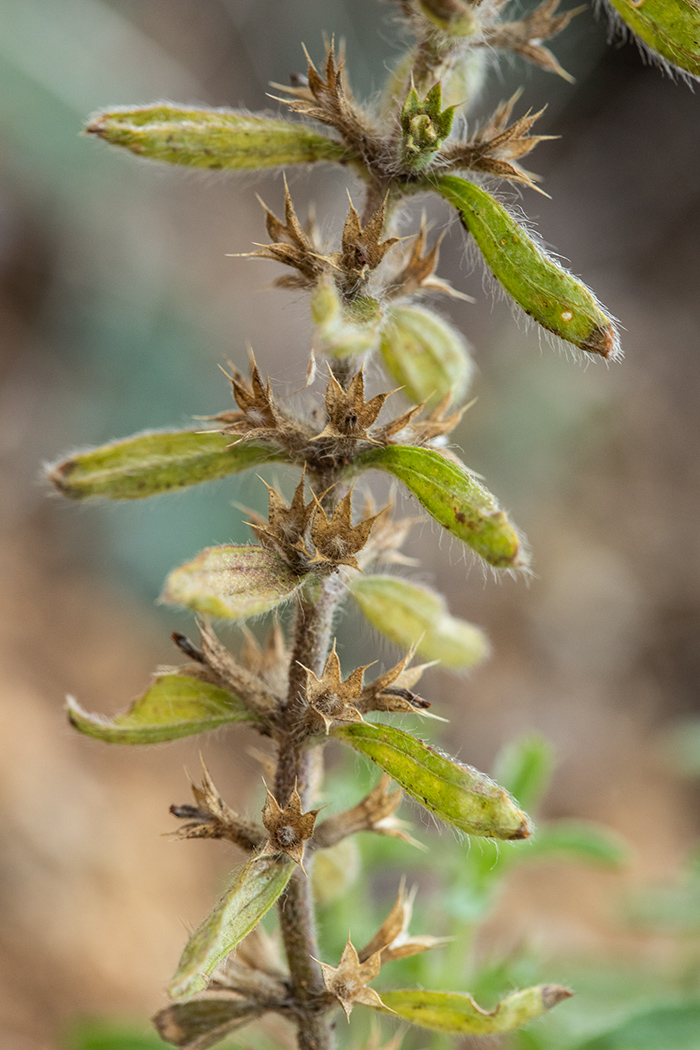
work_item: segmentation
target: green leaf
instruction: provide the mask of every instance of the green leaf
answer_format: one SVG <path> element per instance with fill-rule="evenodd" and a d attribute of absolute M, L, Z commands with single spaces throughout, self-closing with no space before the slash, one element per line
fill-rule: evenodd
<path fill-rule="evenodd" d="M 696 78 L 700 77 L 700 5 L 694 0 L 636 0 L 610 0 L 611 5 L 624 22 L 653 53 L 687 74 Z"/>
<path fill-rule="evenodd" d="M 476 665 L 489 655 L 490 649 L 485 635 L 478 627 L 450 615 L 444 598 L 427 587 L 386 575 L 361 575 L 350 581 L 349 590 L 367 619 L 388 638 L 404 650 L 415 646 L 420 656 L 428 660 L 439 660 L 445 668 L 455 671 L 464 671 Z"/>
<path fill-rule="evenodd" d="M 656 1008 L 634 1015 L 610 1031 L 574 1046 L 571 1050 L 697 1050 L 700 1045 L 700 1001 L 695 1000 Z"/>
<path fill-rule="evenodd" d="M 495 568 L 520 568 L 528 564 L 518 534 L 493 496 L 462 464 L 458 465 L 434 450 L 409 446 L 391 445 L 372 449 L 361 454 L 353 461 L 353 469 L 378 469 L 390 473 L 403 483 L 437 522 L 469 546 Z"/>
<path fill-rule="evenodd" d="M 459 402 L 465 396 L 474 368 L 466 341 L 460 332 L 432 311 L 419 306 L 400 306 L 391 309 L 388 319 L 381 332 L 380 348 L 385 367 L 411 401 L 419 403 L 427 399 L 432 407 L 449 394 L 453 403 Z"/>
<path fill-rule="evenodd" d="M 573 994 L 568 989 L 555 985 L 540 985 L 516 992 L 501 1000 L 492 1011 L 482 1010 L 469 995 L 419 990 L 399 990 L 380 993 L 384 1005 L 395 1012 L 402 1019 L 430 1030 L 467 1035 L 488 1035 L 509 1032 L 531 1022 Z"/>
<path fill-rule="evenodd" d="M 618 335 L 611 318 L 604 312 L 589 289 L 538 246 L 519 223 L 487 192 L 474 184 L 456 176 L 444 176 L 434 181 L 438 192 L 457 209 L 464 225 L 472 235 L 494 275 L 521 308 L 546 329 L 583 350 L 613 360 L 620 355 Z"/>
<path fill-rule="evenodd" d="M 253 723 L 259 721 L 238 697 L 218 687 L 186 675 L 167 674 L 158 677 L 144 695 L 135 701 L 129 711 L 110 719 L 85 712 L 73 698 L 68 697 L 68 713 L 71 724 L 81 732 L 108 743 L 129 744 L 151 744 L 173 740 L 211 730 L 230 723 L 241 722 Z"/>
<path fill-rule="evenodd" d="M 218 617 L 242 619 L 258 615 L 272 609 L 292 597 L 301 585 L 305 577 L 296 576 L 274 551 L 255 545 L 227 545 L 206 549 L 191 561 L 174 570 L 167 578 L 162 600 L 170 604 L 182 604 L 197 612 Z"/>
<path fill-rule="evenodd" d="M 494 777 L 498 782 L 503 784 L 514 797 L 529 810 L 535 809 L 550 782 L 553 765 L 553 756 L 551 744 L 542 734 L 530 734 L 522 737 L 504 746 L 497 756 L 494 767 Z"/>
<path fill-rule="evenodd" d="M 409 795 L 442 820 L 469 834 L 507 840 L 527 838 L 532 829 L 528 816 L 519 809 L 506 791 L 485 775 L 470 767 L 455 762 L 414 736 L 391 726 L 366 723 L 359 723 L 332 729 L 331 733 L 369 758 L 393 778 Z"/>
<path fill-rule="evenodd" d="M 173 1003 L 157 1013 L 153 1020 L 163 1039 L 176 1046 L 192 1050 L 205 1050 L 265 1012 L 265 1006 L 232 994 L 228 991 L 211 991 L 185 1002 Z"/>
<path fill-rule="evenodd" d="M 99 498 L 120 499 L 138 499 L 171 491 L 234 474 L 280 457 L 280 453 L 274 448 L 250 441 L 241 441 L 232 446 L 228 437 L 218 432 L 201 433 L 186 430 L 173 432 L 148 432 L 74 455 L 48 468 L 49 479 L 67 497 L 78 500 Z"/>
<path fill-rule="evenodd" d="M 578 820 L 561 819 L 548 822 L 539 827 L 537 835 L 518 852 L 518 859 L 548 859 L 552 857 L 564 857 L 614 868 L 622 866 L 628 858 L 629 850 L 623 839 L 613 831 L 599 824 Z"/>
<path fill-rule="evenodd" d="M 257 857 L 235 870 L 230 885 L 212 912 L 190 937 L 168 989 L 168 994 L 174 999 L 184 999 L 204 990 L 216 967 L 243 939 L 258 923 L 284 891 L 295 867 L 294 863 L 285 855 Z"/>
<path fill-rule="evenodd" d="M 320 161 L 346 162 L 350 156 L 341 144 L 305 126 L 282 119 L 257 116 L 226 109 L 192 109 L 171 105 L 155 105 L 131 109 L 127 108 L 98 113 L 91 121 L 86 131 L 146 158 L 177 164 L 209 169 L 241 170 L 269 168 Z"/>

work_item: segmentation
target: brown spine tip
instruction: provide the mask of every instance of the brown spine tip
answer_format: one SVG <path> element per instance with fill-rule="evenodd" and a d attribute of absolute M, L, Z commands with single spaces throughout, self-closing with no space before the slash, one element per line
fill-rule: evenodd
<path fill-rule="evenodd" d="M 574 992 L 564 986 L 554 985 L 545 985 L 542 989 L 542 999 L 543 1005 L 547 1010 L 551 1009 L 559 1003 L 573 996 Z"/>
<path fill-rule="evenodd" d="M 584 342 L 580 344 L 580 348 L 587 352 L 600 356 L 610 361 L 620 360 L 622 353 L 618 333 L 613 324 L 609 322 L 608 326 L 602 326 L 594 330 L 590 337 Z"/>

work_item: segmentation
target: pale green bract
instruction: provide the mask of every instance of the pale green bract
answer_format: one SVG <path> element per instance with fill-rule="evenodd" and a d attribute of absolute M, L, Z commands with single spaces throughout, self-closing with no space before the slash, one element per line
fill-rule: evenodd
<path fill-rule="evenodd" d="M 258 719 L 234 694 L 188 675 L 166 674 L 157 677 L 151 687 L 126 712 L 110 719 L 85 712 L 73 698 L 68 698 L 68 713 L 71 724 L 81 732 L 105 742 L 132 745 L 161 743 L 215 729 L 227 724 L 239 722 L 258 723 Z"/>
<path fill-rule="evenodd" d="M 445 199 L 456 208 L 465 227 L 471 233 L 493 274 L 520 307 L 543 327 L 586 352 L 612 360 L 620 355 L 619 339 L 612 320 L 602 309 L 588 288 L 540 248 L 523 228 L 493 196 L 478 186 L 460 177 L 447 175 L 435 180 L 434 186 Z"/>
<path fill-rule="evenodd" d="M 487 638 L 478 627 L 450 615 L 444 597 L 424 586 L 386 575 L 360 575 L 349 582 L 349 591 L 369 621 L 388 638 L 403 649 L 415 648 L 419 655 L 428 660 L 438 660 L 445 667 L 454 671 L 464 671 L 473 667 L 489 655 L 490 649 Z"/>
<path fill-rule="evenodd" d="M 278 450 L 254 441 L 241 441 L 232 444 L 230 438 L 218 432 L 200 432 L 186 430 L 170 432 L 147 432 L 78 453 L 48 468 L 48 477 L 64 496 L 78 500 L 104 498 L 116 500 L 144 498 L 218 479 L 281 458 Z"/>
<path fill-rule="evenodd" d="M 520 537 L 492 494 L 462 465 L 458 465 L 435 450 L 411 446 L 392 445 L 363 452 L 353 462 L 353 470 L 374 468 L 388 472 L 402 482 L 436 521 L 496 568 L 521 568 L 527 565 L 527 557 L 521 546 Z"/>
<path fill-rule="evenodd" d="M 283 893 L 296 865 L 285 855 L 257 857 L 235 870 L 228 888 L 212 912 L 190 937 L 184 950 L 177 969 L 168 988 L 168 993 L 172 999 L 183 999 L 204 990 L 215 969 L 257 924 Z"/>
<path fill-rule="evenodd" d="M 506 840 L 527 838 L 532 830 L 529 819 L 507 792 L 488 777 L 474 769 L 451 760 L 417 738 L 395 727 L 365 722 L 331 729 L 332 734 L 368 757 L 393 778 L 409 795 L 442 820 L 469 834 Z"/>
<path fill-rule="evenodd" d="M 171 572 L 167 579 L 162 599 L 166 603 L 184 605 L 196 612 L 231 619 L 245 619 L 269 611 L 292 597 L 305 579 L 292 573 L 288 566 L 274 551 L 256 545 L 226 545 L 205 549 L 194 559 Z"/>
<path fill-rule="evenodd" d="M 115 145 L 126 148 L 136 154 L 147 158 L 176 164 L 209 169 L 242 170 L 269 168 L 322 161 L 344 162 L 351 156 L 342 145 L 328 137 L 303 125 L 278 118 L 247 114 L 228 109 L 196 109 L 164 104 L 120 109 L 102 112 L 93 117 L 86 130 Z"/>
<path fill-rule="evenodd" d="M 435 313 L 422 307 L 409 305 L 392 308 L 382 329 L 380 346 L 383 362 L 391 376 L 402 388 L 408 399 L 415 403 L 420 403 L 427 399 L 431 407 L 449 395 L 451 403 L 458 403 L 466 394 L 474 369 L 466 341 L 459 331 Z"/>

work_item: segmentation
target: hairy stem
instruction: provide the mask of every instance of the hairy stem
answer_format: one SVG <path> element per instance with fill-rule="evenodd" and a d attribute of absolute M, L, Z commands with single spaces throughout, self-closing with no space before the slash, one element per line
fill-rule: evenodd
<path fill-rule="evenodd" d="M 342 594 L 342 587 L 337 573 L 328 578 L 312 593 L 304 597 L 297 608 L 286 705 L 282 714 L 274 794 L 284 804 L 296 785 L 304 808 L 309 806 L 311 750 L 300 732 L 300 724 L 304 711 L 307 667 L 320 677 L 330 645 L 333 615 Z M 332 1024 L 327 1015 L 329 1004 L 319 965 L 314 961 L 319 955 L 317 943 L 310 877 L 299 869 L 292 878 L 278 906 L 280 926 L 290 972 L 298 1027 L 298 1045 L 301 1050 L 331 1050 L 334 1044 Z"/>

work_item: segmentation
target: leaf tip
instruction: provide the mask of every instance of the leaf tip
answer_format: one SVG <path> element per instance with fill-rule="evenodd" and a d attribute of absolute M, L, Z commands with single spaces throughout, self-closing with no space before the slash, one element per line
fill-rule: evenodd
<path fill-rule="evenodd" d="M 570 989 L 566 987 L 557 985 L 546 985 L 542 987 L 542 1002 L 545 1009 L 550 1010 L 561 1002 L 572 997 L 575 993 Z"/>

